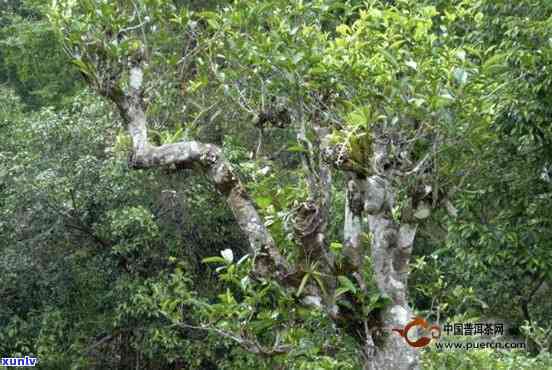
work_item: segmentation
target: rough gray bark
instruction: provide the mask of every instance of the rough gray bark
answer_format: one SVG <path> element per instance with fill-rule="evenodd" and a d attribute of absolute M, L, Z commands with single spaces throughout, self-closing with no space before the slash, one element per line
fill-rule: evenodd
<path fill-rule="evenodd" d="M 148 141 L 147 122 L 142 95 L 142 70 L 138 67 L 133 67 L 130 71 L 130 85 L 127 92 L 123 92 L 114 87 L 103 92 L 118 106 L 132 139 L 133 149 L 129 164 L 134 168 L 150 168 L 164 166 L 173 166 L 177 168 L 192 168 L 201 170 L 210 177 L 218 191 L 224 196 L 240 227 L 248 239 L 250 252 L 256 261 L 256 272 L 265 276 L 269 273 L 282 281 L 290 270 L 286 260 L 279 252 L 272 237 L 265 226 L 263 221 L 230 164 L 223 158 L 222 151 L 217 146 L 194 141 L 186 141 L 158 146 L 154 146 Z"/>
<path fill-rule="evenodd" d="M 375 281 L 381 295 L 390 298 L 391 304 L 377 314 L 377 324 L 368 318 L 362 318 L 356 325 L 362 333 L 360 347 L 362 355 L 363 368 L 367 370 L 413 370 L 419 368 L 417 350 L 408 346 L 403 338 L 392 332 L 392 328 L 402 328 L 412 319 L 412 313 L 407 300 L 407 288 L 408 266 L 417 226 L 393 220 L 391 210 L 393 206 L 393 190 L 389 182 L 376 175 L 364 179 L 353 173 L 348 173 L 344 233 L 344 250 L 350 264 L 350 269 L 361 289 L 367 289 L 361 273 L 363 260 L 366 253 L 362 240 L 363 232 L 368 231 L 371 236 L 371 258 Z M 367 215 L 367 226 L 362 220 Z"/>
<path fill-rule="evenodd" d="M 346 197 L 344 227 L 344 251 L 347 261 L 355 272 L 361 269 L 363 262 L 364 252 L 362 244 L 362 234 L 364 231 L 363 218 L 363 214 L 365 191 L 365 180 L 354 173 L 348 172 L 346 182 Z"/>
<path fill-rule="evenodd" d="M 389 369 L 415 369 L 419 368 L 417 351 L 406 344 L 403 338 L 391 332 L 393 328 L 402 328 L 412 319 L 412 311 L 408 305 L 407 294 L 407 282 L 409 267 L 409 262 L 417 226 L 409 224 L 396 222 L 391 216 L 394 194 L 392 187 L 387 181 L 378 176 L 371 176 L 367 182 L 365 209 L 368 215 L 368 223 L 370 232 L 372 236 L 371 257 L 377 285 L 380 292 L 391 299 L 392 304 L 384 309 L 381 316 L 383 331 L 389 334 L 382 346 L 376 347 L 373 356 L 366 365 L 366 369 L 380 370 Z"/>
<path fill-rule="evenodd" d="M 395 176 L 398 171 L 390 165 L 389 140 L 379 138 L 373 145 L 372 162 L 369 166 L 371 175 L 367 177 L 365 171 L 354 171 L 354 167 L 347 163 L 349 159 L 346 153 L 329 153 L 328 157 L 333 160 L 334 165 L 346 170 L 346 199 L 344 233 L 344 250 L 348 264 L 347 269 L 361 288 L 366 291 L 367 282 L 362 277 L 363 262 L 369 248 L 375 281 L 380 295 L 389 298 L 392 303 L 379 312 L 374 312 L 375 317 L 366 318 L 360 317 L 355 324 L 356 331 L 363 334 L 358 335 L 364 370 L 413 370 L 419 368 L 419 356 L 415 349 L 408 346 L 404 339 L 391 330 L 395 328 L 403 328 L 412 318 L 412 311 L 408 304 L 407 283 L 410 258 L 417 227 L 414 218 L 403 217 L 399 220 L 394 220 L 392 210 L 395 205 L 396 190 L 390 179 L 398 180 Z M 371 242 L 369 247 L 363 247 L 363 232 L 369 233 Z"/>

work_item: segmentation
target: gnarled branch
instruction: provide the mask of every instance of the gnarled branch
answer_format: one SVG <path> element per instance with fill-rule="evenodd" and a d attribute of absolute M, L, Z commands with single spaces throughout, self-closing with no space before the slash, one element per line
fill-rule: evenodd
<path fill-rule="evenodd" d="M 123 92 L 116 87 L 100 92 L 116 104 L 127 126 L 132 139 L 133 149 L 130 164 L 132 168 L 153 168 L 163 166 L 174 166 L 178 168 L 194 168 L 199 169 L 209 176 L 217 189 L 226 199 L 241 229 L 248 238 L 250 252 L 256 261 L 256 272 L 264 276 L 273 270 L 278 278 L 282 279 L 290 270 L 287 262 L 278 250 L 273 239 L 241 182 L 229 163 L 225 159 L 220 148 L 215 145 L 202 143 L 197 141 L 186 141 L 158 146 L 148 143 L 147 122 L 142 94 L 142 84 L 143 72 L 137 65 L 130 70 L 130 80 L 128 92 Z"/>

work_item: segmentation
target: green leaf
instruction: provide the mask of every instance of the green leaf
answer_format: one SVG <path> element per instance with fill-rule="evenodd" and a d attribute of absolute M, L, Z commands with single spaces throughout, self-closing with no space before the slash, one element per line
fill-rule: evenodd
<path fill-rule="evenodd" d="M 506 66 L 506 60 L 509 54 L 507 53 L 499 53 L 492 56 L 492 57 L 485 61 L 486 62 L 482 65 L 482 69 L 486 74 L 499 67 L 501 68 Z"/>
<path fill-rule="evenodd" d="M 341 288 L 337 288 L 335 292 L 335 298 L 337 298 L 343 294 L 344 294 L 350 291 L 350 289 L 346 287 L 339 287 Z"/>
<path fill-rule="evenodd" d="M 263 209 L 268 208 L 272 203 L 272 198 L 270 197 L 260 196 L 255 198 L 255 201 L 258 206 Z"/>
<path fill-rule="evenodd" d="M 219 27 L 219 26 L 218 22 L 214 19 L 210 18 L 211 19 L 207 19 L 208 24 L 214 29 L 218 29 Z"/>
<path fill-rule="evenodd" d="M 296 291 L 296 296 L 300 296 L 310 276 L 310 274 L 308 273 L 306 273 L 303 278 L 297 292 Z"/>
<path fill-rule="evenodd" d="M 315 273 L 313 273 L 313 277 L 319 286 L 322 291 L 323 294 L 326 295 L 327 295 L 327 293 L 323 282 L 319 274 Z"/>
<path fill-rule="evenodd" d="M 302 145 L 298 144 L 291 146 L 286 149 L 290 152 L 307 152 L 307 151 Z"/>
<path fill-rule="evenodd" d="M 292 62 L 295 66 L 296 65 L 303 59 L 304 55 L 304 53 L 300 52 L 296 54 L 292 57 Z"/>
<path fill-rule="evenodd" d="M 395 68 L 399 69 L 399 65 L 395 57 L 392 56 L 389 52 L 382 48 L 379 49 L 380 52 Z"/>
<path fill-rule="evenodd" d="M 336 242 L 332 242 L 330 245 L 330 249 L 334 254 L 338 254 L 342 252 L 343 247 L 342 243 Z"/>
<path fill-rule="evenodd" d="M 350 291 L 354 294 L 356 294 L 357 290 L 356 287 L 353 282 L 346 277 L 347 276 L 340 275 L 339 277 L 338 275 L 338 280 L 341 286 L 348 289 L 348 291 Z"/>
<path fill-rule="evenodd" d="M 202 262 L 205 263 L 223 263 L 224 265 L 225 261 L 223 257 L 216 256 L 212 256 L 214 257 L 208 257 L 203 259 Z"/>

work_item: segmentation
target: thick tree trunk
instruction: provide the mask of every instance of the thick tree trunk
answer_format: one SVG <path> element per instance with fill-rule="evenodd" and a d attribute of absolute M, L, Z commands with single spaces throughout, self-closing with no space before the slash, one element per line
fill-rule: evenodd
<path fill-rule="evenodd" d="M 370 251 L 374 278 L 380 294 L 391 299 L 391 304 L 373 317 L 366 317 L 355 323 L 356 332 L 362 333 L 359 337 L 363 368 L 367 370 L 410 370 L 419 368 L 417 351 L 408 345 L 403 338 L 391 330 L 395 328 L 402 329 L 412 319 L 412 311 L 408 305 L 407 294 L 408 265 L 416 230 L 415 226 L 398 222 L 393 219 L 391 210 L 393 206 L 393 190 L 389 183 L 380 176 L 373 176 L 366 179 L 352 172 L 347 172 L 344 236 L 344 253 L 348 262 L 348 269 L 362 290 L 367 289 L 362 273 L 364 256 L 367 252 L 363 240 L 363 233 L 368 232 L 371 237 Z M 367 222 L 362 220 L 367 216 Z"/>
<path fill-rule="evenodd" d="M 417 226 L 399 222 L 393 219 L 391 210 L 394 204 L 394 191 L 388 181 L 378 176 L 372 176 L 367 181 L 365 201 L 365 210 L 368 215 L 368 226 L 372 240 L 371 251 L 371 256 L 376 283 L 381 294 L 390 298 L 392 303 L 381 313 L 381 328 L 385 339 L 376 346 L 371 358 L 367 359 L 365 369 L 376 370 L 403 370 L 419 369 L 417 349 L 410 347 L 401 336 L 391 330 L 395 328 L 402 329 L 412 318 L 412 311 L 408 304 L 407 295 L 407 281 L 409 269 L 409 262 Z"/>

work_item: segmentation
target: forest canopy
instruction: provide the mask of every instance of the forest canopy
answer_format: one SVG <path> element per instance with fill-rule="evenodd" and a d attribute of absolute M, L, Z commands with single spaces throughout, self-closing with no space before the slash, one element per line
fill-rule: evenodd
<path fill-rule="evenodd" d="M 411 369 L 552 369 L 552 3 L 547 0 L 311 0 L 196 1 L 174 0 L 7 0 L 0 3 L 0 359 L 36 358 L 41 369 Z"/>

